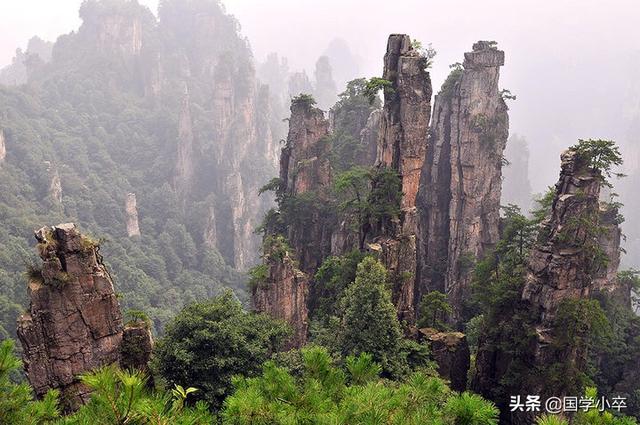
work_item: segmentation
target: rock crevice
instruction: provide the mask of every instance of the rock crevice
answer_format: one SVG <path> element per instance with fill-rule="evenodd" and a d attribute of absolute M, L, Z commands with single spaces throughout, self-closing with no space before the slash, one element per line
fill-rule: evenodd
<path fill-rule="evenodd" d="M 419 256 L 417 302 L 426 292 L 435 291 L 446 293 L 453 308 L 451 323 L 460 320 L 469 291 L 473 264 L 492 248 L 499 239 L 499 213 L 501 192 L 502 156 L 508 135 L 508 114 L 498 86 L 500 66 L 504 65 L 504 54 L 490 42 L 481 41 L 473 44 L 473 52 L 466 52 L 463 67 L 453 70 L 435 99 L 434 113 L 418 195 L 419 221 Z"/>

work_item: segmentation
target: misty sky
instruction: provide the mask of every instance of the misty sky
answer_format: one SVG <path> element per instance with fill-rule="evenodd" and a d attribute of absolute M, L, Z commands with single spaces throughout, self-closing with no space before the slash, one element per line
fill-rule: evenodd
<path fill-rule="evenodd" d="M 629 117 L 640 112 L 640 0 L 484 0 L 428 0 L 267 0 L 225 0 L 226 9 L 240 20 L 243 34 L 249 38 L 258 62 L 273 50 L 287 57 L 292 70 L 305 68 L 313 76 L 313 65 L 334 37 L 344 38 L 363 64 L 352 77 L 380 75 L 387 34 L 401 32 L 434 46 L 438 53 L 432 72 L 434 91 L 438 90 L 448 71 L 448 64 L 462 61 L 463 55 L 477 39 L 496 40 L 506 53 L 506 64 L 502 72 L 501 85 L 517 95 L 517 100 L 510 103 L 511 131 L 526 136 L 532 153 L 531 172 L 534 189 L 539 191 L 557 179 L 560 151 L 580 138 L 609 138 L 619 140 L 628 151 L 639 142 L 629 132 Z M 78 10 L 81 0 L 0 0 L 0 66 L 8 65 L 16 47 L 24 47 L 32 34 L 50 40 L 79 26 Z M 158 0 L 139 0 L 155 11 Z M 638 160 L 629 154 L 628 161 L 632 166 Z"/>

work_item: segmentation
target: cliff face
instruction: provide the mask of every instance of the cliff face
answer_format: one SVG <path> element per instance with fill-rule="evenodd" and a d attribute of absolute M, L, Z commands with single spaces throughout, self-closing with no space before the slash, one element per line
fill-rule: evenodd
<path fill-rule="evenodd" d="M 43 261 L 41 276 L 32 276 L 29 282 L 28 290 L 31 301 L 29 311 L 18 318 L 18 334 L 24 350 L 23 358 L 28 379 L 38 396 L 42 396 L 50 389 L 60 389 L 65 410 L 75 410 L 89 398 L 87 392 L 76 376 L 92 369 L 118 361 L 123 325 L 122 318 L 110 276 L 103 264 L 97 248 L 92 242 L 80 235 L 73 224 L 64 224 L 50 229 L 44 228 L 37 232 L 38 247 Z"/>
<path fill-rule="evenodd" d="M 293 334 L 288 343 L 288 348 L 298 348 L 306 344 L 308 331 L 308 310 L 307 305 L 309 289 L 309 280 L 306 274 L 296 268 L 295 264 L 289 253 L 285 253 L 283 257 L 277 257 L 272 250 L 265 253 L 268 276 L 265 281 L 256 284 L 252 290 L 252 298 L 254 309 L 259 312 L 266 313 L 275 318 L 283 320 L 290 324 L 293 329 Z"/>
<path fill-rule="evenodd" d="M 109 364 L 117 363 L 124 368 L 134 368 L 147 371 L 153 340 L 147 324 L 134 324 L 123 327 L 122 317 L 111 277 L 104 265 L 97 244 L 79 233 L 75 225 L 68 223 L 49 228 L 43 228 L 36 232 L 37 246 L 43 264 L 40 270 L 30 272 L 28 287 L 30 302 L 29 310 L 17 319 L 17 332 L 23 348 L 23 360 L 27 377 L 37 396 L 42 398 L 49 389 L 60 389 L 62 407 L 65 412 L 74 411 L 89 399 L 88 389 L 80 383 L 79 375 Z"/>
<path fill-rule="evenodd" d="M 504 52 L 497 50 L 490 42 L 475 43 L 472 52 L 465 53 L 464 68 L 452 73 L 435 99 L 434 114 L 418 196 L 420 237 L 419 250 L 418 297 L 429 291 L 437 290 L 446 293 L 453 308 L 452 321 L 459 321 L 465 300 L 468 296 L 473 263 L 498 242 L 498 232 L 501 185 L 502 155 L 508 135 L 508 121 L 507 108 L 498 90 L 499 69 L 504 63 Z"/>
<path fill-rule="evenodd" d="M 382 110 L 377 109 L 372 111 L 367 120 L 365 125 L 360 133 L 360 152 L 362 152 L 357 159 L 357 165 L 368 167 L 375 163 L 377 155 L 377 142 L 379 137 L 381 117 L 382 117 Z"/>
<path fill-rule="evenodd" d="M 414 321 L 415 275 L 417 263 L 416 252 L 416 197 L 421 169 L 424 161 L 431 109 L 431 83 L 429 74 L 425 71 L 426 59 L 416 50 L 411 47 L 411 38 L 406 35 L 390 35 L 384 60 L 383 78 L 391 82 L 391 89 L 384 92 L 385 101 L 380 120 L 380 129 L 377 150 L 377 166 L 389 168 L 397 171 L 401 180 L 402 197 L 400 222 L 395 224 L 393 229 L 385 230 L 375 240 L 381 247 L 383 265 L 390 271 L 390 278 L 393 283 L 393 298 L 400 318 L 409 322 Z"/>
<path fill-rule="evenodd" d="M 59 172 L 57 167 L 53 165 L 48 161 L 46 161 L 45 164 L 47 166 L 47 170 L 49 174 L 49 184 L 48 195 L 55 203 L 60 204 L 62 203 L 62 199 L 63 193 L 62 183 Z"/>
<path fill-rule="evenodd" d="M 512 315 L 502 318 L 501 326 L 487 331 L 481 338 L 476 360 L 477 372 L 472 384 L 475 391 L 494 400 L 503 410 L 504 423 L 529 424 L 535 420 L 527 414 L 520 414 L 510 417 L 504 394 L 533 394 L 562 397 L 572 382 L 558 383 L 545 382 L 549 369 L 560 362 L 570 364 L 578 370 L 586 368 L 586 347 L 578 342 L 561 342 L 559 333 L 563 332 L 565 325 L 558 326 L 556 319 L 564 302 L 589 299 L 595 288 L 593 279 L 598 271 L 598 262 L 595 253 L 598 245 L 599 203 L 601 176 L 595 171 L 573 149 L 562 153 L 562 167 L 550 213 L 540 225 L 537 238 L 527 260 L 526 269 L 523 274 L 520 300 L 514 301 L 510 307 Z M 519 375 L 519 380 L 504 384 L 503 378 L 514 371 Z M 506 350 L 503 344 L 507 342 L 511 345 Z M 527 373 L 533 370 L 537 373 Z"/>
<path fill-rule="evenodd" d="M 453 390 L 462 392 L 466 390 L 467 384 L 467 374 L 470 367 L 470 349 L 465 335 L 459 332 L 440 332 L 431 328 L 419 329 L 419 338 L 425 341 L 429 344 L 431 351 L 431 355 L 438 366 L 438 373 L 442 377 L 450 382 L 450 386 Z"/>
<path fill-rule="evenodd" d="M 606 264 L 599 267 L 595 274 L 593 281 L 593 290 L 607 296 L 626 307 L 631 307 L 631 288 L 618 279 L 618 274 L 622 252 L 621 248 L 622 232 L 619 223 L 619 212 L 617 207 L 601 202 L 599 210 L 599 224 L 601 229 L 601 233 L 598 237 L 598 245 L 608 260 Z"/>
<path fill-rule="evenodd" d="M 128 237 L 141 236 L 139 225 L 137 206 L 137 201 L 135 193 L 128 193 L 125 203 L 125 209 L 127 220 L 126 226 L 127 232 Z"/>
<path fill-rule="evenodd" d="M 0 164 L 1 164 L 5 161 L 6 155 L 6 145 L 4 133 L 4 130 L 0 129 Z"/>
<path fill-rule="evenodd" d="M 318 208 L 327 197 L 331 185 L 330 145 L 328 139 L 329 124 L 321 110 L 304 101 L 292 102 L 289 131 L 286 144 L 282 150 L 280 164 L 280 176 L 284 189 L 288 195 L 297 197 L 307 204 L 303 209 L 308 210 L 311 216 L 288 227 L 288 238 L 300 263 L 301 270 L 313 273 L 331 250 L 331 231 L 324 221 L 325 217 L 321 217 Z"/>
<path fill-rule="evenodd" d="M 162 93 L 170 96 L 188 83 L 189 91 L 179 107 L 177 150 L 178 154 L 174 167 L 173 186 L 184 200 L 187 207 L 206 199 L 205 216 L 197 236 L 208 248 L 216 248 L 231 265 L 240 270 L 245 270 L 256 261 L 260 241 L 254 233 L 272 200 L 255 196 L 259 189 L 275 170 L 280 127 L 273 124 L 283 118 L 273 119 L 268 89 L 258 85 L 250 51 L 244 39 L 239 36 L 235 20 L 226 14 L 217 2 L 209 1 L 199 4 L 174 0 L 164 2 L 160 15 L 159 30 L 167 39 L 160 50 L 160 68 Z"/>
<path fill-rule="evenodd" d="M 194 145 L 193 124 L 190 109 L 190 100 L 188 87 L 185 84 L 178 122 L 177 156 L 173 180 L 173 187 L 184 201 L 185 200 L 193 183 L 194 169 Z"/>
<path fill-rule="evenodd" d="M 384 60 L 383 78 L 392 83 L 392 90 L 386 90 L 384 95 L 385 101 L 381 119 L 381 126 L 378 145 L 377 161 L 379 165 L 397 170 L 402 180 L 403 197 L 401 207 L 407 209 L 415 207 L 415 203 L 422 166 L 424 161 L 431 109 L 431 99 L 432 91 L 429 73 L 425 71 L 427 60 L 411 47 L 411 38 L 406 35 L 390 35 Z"/>
<path fill-rule="evenodd" d="M 536 352 L 539 357 L 544 355 L 543 347 L 547 336 L 545 332 L 554 318 L 561 302 L 566 299 L 581 299 L 588 298 L 593 288 L 592 283 L 594 265 L 588 255 L 588 247 L 595 233 L 588 226 L 597 226 L 599 221 L 599 208 L 600 180 L 574 151 L 569 150 L 562 154 L 562 168 L 550 216 L 542 223 L 538 240 L 529 257 L 528 268 L 522 298 L 539 311 L 540 321 L 537 330 L 540 337 L 540 344 Z"/>

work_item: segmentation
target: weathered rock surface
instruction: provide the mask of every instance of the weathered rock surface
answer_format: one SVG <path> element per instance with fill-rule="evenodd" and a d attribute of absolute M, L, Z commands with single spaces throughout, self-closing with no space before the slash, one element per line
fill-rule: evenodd
<path fill-rule="evenodd" d="M 390 168 L 398 172 L 401 179 L 402 200 L 400 220 L 389 229 L 382 229 L 382 233 L 374 239 L 382 247 L 382 262 L 390 272 L 390 280 L 393 284 L 393 300 L 399 314 L 399 318 L 410 323 L 415 320 L 414 305 L 415 274 L 417 265 L 416 250 L 416 195 L 425 154 L 431 109 L 431 83 L 429 73 L 425 71 L 426 59 L 416 50 L 412 48 L 410 36 L 405 35 L 390 35 L 384 60 L 383 78 L 391 82 L 391 89 L 385 90 L 384 96 L 385 100 L 381 115 L 377 151 L 377 166 Z"/>
<path fill-rule="evenodd" d="M 37 396 L 42 396 L 50 389 L 58 389 L 63 393 L 61 398 L 65 411 L 75 410 L 88 399 L 88 391 L 79 381 L 77 376 L 100 366 L 118 362 L 122 336 L 123 322 L 110 275 L 104 266 L 96 245 L 81 235 L 73 224 L 64 224 L 50 229 L 44 228 L 36 233 L 40 255 L 43 261 L 41 276 L 32 276 L 29 282 L 28 290 L 31 301 L 29 311 L 18 318 L 18 336 L 22 344 L 24 365 L 28 379 Z"/>
<path fill-rule="evenodd" d="M 191 188 L 193 181 L 195 162 L 194 153 L 194 145 L 193 124 L 190 109 L 190 98 L 188 88 L 185 83 L 178 124 L 177 157 L 173 178 L 173 186 L 183 201 L 185 200 Z"/>
<path fill-rule="evenodd" d="M 325 225 L 325 218 L 320 215 L 318 208 L 329 193 L 332 173 L 330 162 L 330 146 L 328 140 L 329 123 L 321 110 L 303 101 L 297 102 L 293 101 L 291 108 L 291 117 L 289 123 L 289 131 L 286 144 L 282 150 L 280 162 L 280 178 L 288 195 L 300 197 L 305 194 L 309 199 L 305 202 L 312 204 L 307 207 L 312 216 L 302 223 L 289 225 L 288 238 L 303 271 L 313 273 L 331 251 L 331 229 Z"/>
<path fill-rule="evenodd" d="M 419 329 L 420 338 L 424 340 L 429 344 L 431 351 L 431 355 L 438 366 L 438 372 L 442 377 L 450 382 L 450 386 L 453 390 L 462 392 L 466 390 L 467 384 L 467 374 L 470 367 L 470 351 L 465 334 L 458 332 L 440 332 L 431 328 Z"/>
<path fill-rule="evenodd" d="M 0 164 L 1 164 L 5 161 L 6 155 L 6 143 L 5 139 L 4 130 L 0 129 Z"/>
<path fill-rule="evenodd" d="M 596 229 L 598 225 L 600 214 L 598 201 L 602 178 L 573 150 L 563 152 L 560 178 L 555 187 L 555 194 L 550 213 L 541 223 L 536 241 L 529 256 L 523 279 L 520 304 L 512 307 L 516 314 L 505 319 L 506 336 L 499 330 L 493 330 L 486 335 L 481 335 L 476 361 L 476 374 L 472 382 L 473 390 L 493 400 L 502 410 L 502 420 L 511 424 L 529 424 L 534 422 L 534 415 L 526 413 L 510 414 L 504 394 L 533 394 L 562 397 L 564 390 L 556 385 L 551 387 L 544 377 L 550 367 L 559 362 L 571 364 L 579 371 L 586 367 L 586 347 L 576 342 L 568 345 L 558 344 L 558 330 L 555 319 L 563 302 L 570 300 L 589 299 L 595 287 L 594 278 L 599 269 L 594 254 L 599 242 Z M 513 367 L 521 372 L 518 381 L 504 382 L 503 378 Z M 516 352 L 503 349 L 505 344 L 526 344 L 527 348 Z M 522 340 L 514 341 L 514 328 L 520 329 Z M 538 372 L 527 375 L 526 370 Z"/>
<path fill-rule="evenodd" d="M 139 226 L 138 214 L 137 207 L 137 202 L 135 193 L 128 193 L 125 203 L 126 223 L 127 234 L 129 237 L 140 236 L 141 234 Z"/>
<path fill-rule="evenodd" d="M 499 238 L 499 210 L 500 206 L 502 155 L 508 135 L 508 122 L 507 107 L 500 94 L 498 85 L 499 69 L 504 63 L 504 53 L 488 42 L 481 41 L 474 44 L 472 52 L 465 53 L 464 68 L 452 72 L 435 100 L 433 119 L 418 196 L 419 218 L 419 246 L 418 297 L 434 290 L 446 293 L 453 308 L 452 322 L 459 321 L 465 299 L 469 296 L 472 263 L 495 245 Z"/>
<path fill-rule="evenodd" d="M 431 110 L 431 99 L 432 91 L 430 77 L 426 69 L 426 59 L 416 50 L 412 48 L 410 36 L 396 34 L 389 37 L 384 63 L 383 78 L 392 83 L 392 90 L 386 90 L 384 94 L 385 101 L 381 119 L 381 126 L 378 145 L 377 161 L 379 165 L 397 170 L 402 180 L 403 199 L 401 207 L 405 209 L 414 207 L 422 166 L 424 161 Z"/>
<path fill-rule="evenodd" d="M 617 207 L 613 205 L 601 202 L 599 212 L 599 225 L 601 229 L 601 233 L 598 237 L 598 244 L 604 255 L 608 260 L 605 265 L 600 266 L 596 272 L 593 281 L 593 290 L 602 294 L 613 300 L 623 306 L 631 308 L 631 287 L 618 279 L 618 274 L 622 250 L 621 247 L 622 231 L 620 227 L 619 212 Z"/>
<path fill-rule="evenodd" d="M 48 195 L 55 203 L 60 204 L 62 203 L 63 192 L 62 183 L 58 169 L 55 165 L 52 165 L 50 161 L 45 161 L 50 180 L 49 184 Z"/>
<path fill-rule="evenodd" d="M 360 144 L 359 149 L 361 153 L 358 157 L 357 165 L 368 167 L 372 166 L 375 163 L 377 155 L 377 142 L 379 137 L 380 125 L 382 114 L 381 109 L 377 109 L 372 111 L 368 118 L 364 127 L 360 133 Z"/>
<path fill-rule="evenodd" d="M 275 318 L 284 320 L 293 327 L 293 335 L 288 344 L 288 348 L 298 348 L 306 343 L 308 331 L 308 312 L 307 301 L 309 290 L 309 279 L 305 273 L 296 268 L 294 261 L 290 256 L 288 252 L 281 258 L 268 251 L 265 255 L 265 262 L 268 268 L 268 278 L 263 282 L 257 283 L 252 290 L 252 300 L 255 311 L 266 313 Z"/>
<path fill-rule="evenodd" d="M 559 182 L 556 185 L 556 194 L 553 202 L 551 215 L 543 221 L 536 244 L 529 257 L 527 275 L 521 298 L 540 312 L 540 322 L 537 330 L 540 337 L 538 356 L 544 357 L 544 345 L 552 336 L 546 333 L 557 312 L 559 305 L 566 299 L 587 299 L 594 288 L 593 281 L 596 266 L 590 256 L 588 246 L 594 244 L 594 231 L 588 228 L 596 226 L 599 221 L 599 198 L 601 183 L 599 176 L 587 166 L 582 158 L 574 151 L 568 150 L 562 154 L 562 168 Z"/>

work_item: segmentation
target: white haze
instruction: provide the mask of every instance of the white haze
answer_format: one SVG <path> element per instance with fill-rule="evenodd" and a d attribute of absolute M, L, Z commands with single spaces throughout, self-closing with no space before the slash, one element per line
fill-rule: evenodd
<path fill-rule="evenodd" d="M 619 141 L 625 152 L 629 170 L 638 167 L 638 140 L 630 128 L 634 116 L 640 116 L 640 0 L 449 0 L 384 0 L 225 0 L 226 9 L 236 16 L 251 44 L 258 63 L 271 51 L 287 57 L 292 71 L 304 69 L 312 76 L 315 62 L 334 38 L 343 38 L 362 64 L 350 77 L 380 75 L 387 35 L 391 33 L 407 33 L 426 44 L 431 43 L 438 52 L 432 71 L 433 86 L 436 93 L 447 74 L 449 64 L 462 61 L 464 51 L 469 51 L 473 42 L 480 39 L 495 40 L 506 53 L 506 63 L 502 71 L 501 84 L 518 97 L 510 103 L 511 132 L 521 134 L 528 140 L 531 153 L 530 174 L 534 191 L 539 192 L 557 179 L 560 151 L 580 138 L 607 138 Z M 24 46 L 32 34 L 53 41 L 57 35 L 77 28 L 79 0 L 0 0 L 0 66 L 9 63 L 16 47 Z M 157 0 L 140 0 L 155 11 Z"/>

